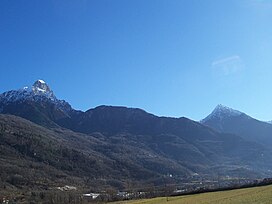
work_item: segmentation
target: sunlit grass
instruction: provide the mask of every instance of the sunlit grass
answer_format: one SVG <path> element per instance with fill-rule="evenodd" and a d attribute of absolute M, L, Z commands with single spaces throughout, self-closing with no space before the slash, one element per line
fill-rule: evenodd
<path fill-rule="evenodd" d="M 247 204 L 251 203 L 258 204 L 272 204 L 272 185 L 268 186 L 243 189 L 234 190 L 218 192 L 204 193 L 203 194 L 191 195 L 175 197 L 169 197 L 167 202 L 167 198 L 163 197 L 151 199 L 147 199 L 131 201 L 116 202 L 115 204 L 126 204 L 124 203 L 131 204 L 162 204 L 166 203 L 171 204 Z"/>

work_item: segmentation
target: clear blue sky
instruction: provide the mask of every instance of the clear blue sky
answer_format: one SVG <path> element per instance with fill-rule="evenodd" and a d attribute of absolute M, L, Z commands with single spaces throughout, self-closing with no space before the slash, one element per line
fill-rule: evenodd
<path fill-rule="evenodd" d="M 260 0 L 117 0 L 49 0 L 43 1 L 35 0 L 0 0 L 0 92 L 25 86 L 30 85 L 37 79 L 43 79 L 50 85 L 58 98 L 67 100 L 74 108 L 84 110 L 103 104 L 112 105 L 122 105 L 130 107 L 138 107 L 155 114 L 160 115 L 180 117 L 185 116 L 195 120 L 201 119 L 211 112 L 214 107 L 220 103 L 245 112 L 252 116 L 262 120 L 272 120 L 272 1 Z"/>

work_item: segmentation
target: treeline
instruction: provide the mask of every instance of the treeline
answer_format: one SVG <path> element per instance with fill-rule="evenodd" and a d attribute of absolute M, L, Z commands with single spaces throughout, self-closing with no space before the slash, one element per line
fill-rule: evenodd
<path fill-rule="evenodd" d="M 272 178 L 266 178 L 260 181 L 256 180 L 252 182 L 245 184 L 240 184 L 238 183 L 234 185 L 225 187 L 213 188 L 209 188 L 205 187 L 199 188 L 195 190 L 193 190 L 177 193 L 173 193 L 168 196 L 175 196 L 190 195 L 202 193 L 213 192 L 222 191 L 231 190 L 247 188 L 257 187 L 261 186 L 272 185 Z"/>
<path fill-rule="evenodd" d="M 238 189 L 255 187 L 259 186 L 272 185 L 272 178 L 266 178 L 260 181 L 254 181 L 248 184 L 240 185 L 239 184 L 227 187 L 217 188 L 207 188 L 203 187 L 196 190 L 190 190 L 185 192 L 179 193 L 175 193 L 176 186 L 175 185 L 160 187 L 151 187 L 139 190 L 140 189 L 123 192 L 119 192 L 113 189 L 103 192 L 95 199 L 83 195 L 83 192 L 75 191 L 62 191 L 55 189 L 44 191 L 33 191 L 28 193 L 23 196 L 17 196 L 12 199 L 6 198 L 4 199 L 9 199 L 9 204 L 16 203 L 28 203 L 32 204 L 36 203 L 53 204 L 69 204 L 71 203 L 76 204 L 99 203 L 104 203 L 116 201 L 126 200 L 139 199 L 159 197 L 165 197 L 176 196 L 189 195 L 203 193 L 221 191 L 231 190 Z M 1 196 L 0 199 L 1 202 Z"/>

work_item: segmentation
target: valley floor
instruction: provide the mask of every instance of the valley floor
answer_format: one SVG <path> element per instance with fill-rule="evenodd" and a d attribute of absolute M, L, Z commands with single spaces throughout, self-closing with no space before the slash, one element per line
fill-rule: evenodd
<path fill-rule="evenodd" d="M 151 199 L 145 199 L 141 200 L 131 201 L 116 202 L 115 204 L 165 204 L 219 204 L 248 204 L 252 203 L 257 204 L 272 204 L 272 185 L 268 186 L 257 187 L 251 188 L 241 189 L 217 192 L 205 193 L 200 194 L 183 196 L 173 197 L 168 197 L 168 202 L 166 197 L 163 197 Z"/>

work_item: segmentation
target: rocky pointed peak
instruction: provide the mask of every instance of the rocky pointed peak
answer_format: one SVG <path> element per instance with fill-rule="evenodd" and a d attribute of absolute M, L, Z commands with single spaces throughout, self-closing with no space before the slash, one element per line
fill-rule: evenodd
<path fill-rule="evenodd" d="M 50 87 L 42 80 L 38 80 L 33 84 L 32 88 L 34 92 L 43 92 L 43 93 L 47 92 L 51 92 Z"/>
<path fill-rule="evenodd" d="M 3 103 L 6 103 L 14 101 L 29 100 L 39 100 L 48 99 L 52 101 L 56 101 L 57 99 L 54 94 L 53 92 L 47 84 L 42 80 L 37 80 L 31 87 L 27 87 L 27 86 L 21 89 L 17 90 L 8 91 L 0 95 L 0 98 Z"/>
<path fill-rule="evenodd" d="M 40 79 L 36 81 L 32 86 L 32 87 L 31 91 L 36 95 L 44 96 L 52 100 L 54 100 L 57 98 L 54 95 L 53 91 L 50 88 L 46 82 Z"/>
<path fill-rule="evenodd" d="M 241 112 L 228 107 L 221 104 L 220 104 L 216 106 L 213 112 L 218 113 L 218 112 L 220 113 L 224 113 L 234 115 L 240 115 L 241 113 Z"/>
<path fill-rule="evenodd" d="M 206 118 L 201 121 L 202 123 L 211 119 L 213 119 L 222 120 L 223 118 L 239 116 L 243 114 L 245 114 L 239 111 L 228 107 L 221 104 L 218 105 L 217 105 L 210 115 L 209 114 Z"/>
<path fill-rule="evenodd" d="M 50 88 L 46 82 L 40 79 L 40 80 L 35 81 L 35 82 L 32 86 L 28 87 L 24 87 L 21 89 L 8 91 L 1 94 L 0 95 L 0 111 L 1 113 L 1 108 L 2 106 L 2 110 L 5 105 L 16 102 L 20 102 L 31 101 L 39 103 L 42 102 L 47 103 L 47 102 L 55 104 L 58 108 L 66 112 L 68 112 L 72 110 L 72 108 L 68 103 L 63 100 L 61 100 L 57 99 L 53 92 Z"/>

